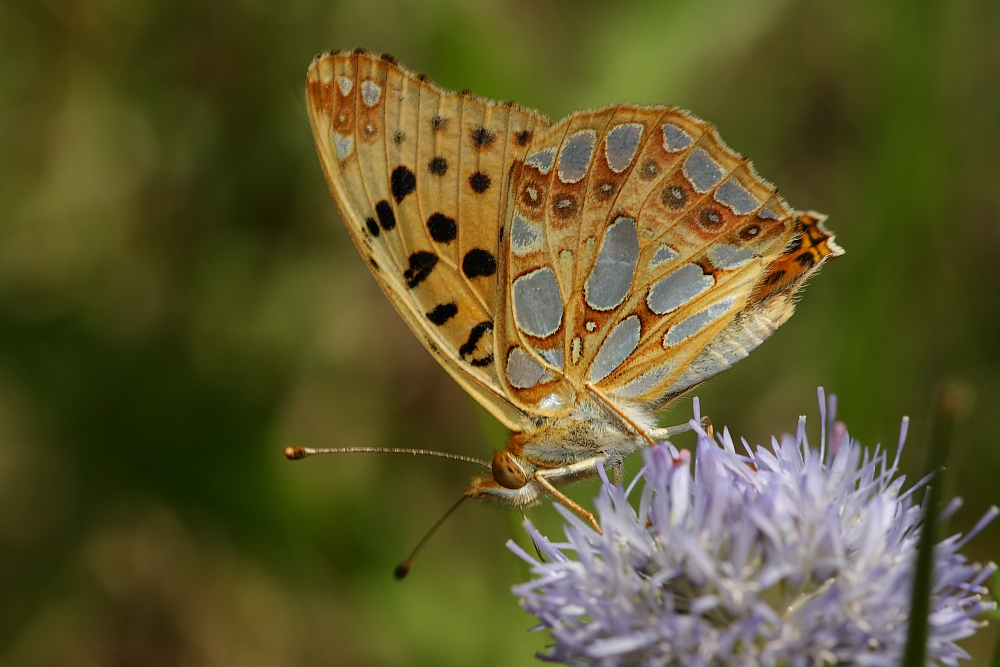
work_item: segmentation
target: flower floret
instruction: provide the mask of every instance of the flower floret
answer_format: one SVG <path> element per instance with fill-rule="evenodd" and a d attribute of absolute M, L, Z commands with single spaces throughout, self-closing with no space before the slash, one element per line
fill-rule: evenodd
<path fill-rule="evenodd" d="M 566 520 L 564 543 L 550 542 L 527 520 L 524 525 L 542 558 L 534 557 L 513 543 L 509 547 L 530 564 L 534 579 L 513 588 L 523 607 L 536 616 L 555 642 L 541 658 L 576 665 L 801 665 L 852 664 L 878 667 L 898 665 L 906 641 L 912 577 L 923 512 L 913 491 L 926 485 L 926 479 L 904 492 L 898 452 L 891 459 L 881 446 L 869 453 L 834 418 L 835 398 L 827 404 L 821 395 L 823 430 L 820 449 L 809 447 L 803 416 L 795 434 L 772 440 L 770 448 L 742 445 L 738 451 L 727 429 L 716 439 L 702 429 L 696 401 L 692 427 L 698 435 L 692 470 L 690 454 L 666 442 L 644 450 L 641 490 L 634 480 L 627 489 L 611 484 L 602 470 L 602 488 L 594 503 L 601 534 L 560 505 L 556 506 Z M 965 536 L 954 535 L 936 545 L 927 658 L 949 666 L 969 657 L 955 642 L 974 633 L 983 623 L 976 618 L 996 605 L 983 599 L 985 581 L 997 567 L 969 564 L 958 550 L 998 514 L 995 507 Z M 904 419 L 898 451 L 905 441 L 907 423 Z M 952 502 L 943 512 L 948 515 L 959 506 Z M 635 507 L 628 499 L 639 493 Z"/>

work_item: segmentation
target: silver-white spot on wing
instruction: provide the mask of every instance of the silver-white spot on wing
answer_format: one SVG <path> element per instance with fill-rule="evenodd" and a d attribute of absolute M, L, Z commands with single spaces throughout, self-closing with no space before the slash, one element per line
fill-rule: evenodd
<path fill-rule="evenodd" d="M 523 256 L 542 249 L 544 245 L 544 230 L 542 224 L 523 217 L 520 213 L 515 212 L 511 225 L 510 242 L 512 251 L 515 255 Z"/>
<path fill-rule="evenodd" d="M 666 348 L 677 344 L 697 333 L 728 312 L 735 302 L 735 297 L 731 297 L 711 305 L 687 318 L 669 329 L 663 338 L 663 347 Z"/>
<path fill-rule="evenodd" d="M 683 173 L 696 191 L 700 193 L 708 192 L 723 178 L 724 172 L 721 166 L 702 148 L 695 148 L 685 161 L 683 165 Z"/>
<path fill-rule="evenodd" d="M 594 266 L 584 288 L 586 301 L 594 310 L 607 311 L 615 308 L 623 303 L 631 288 L 640 251 L 635 220 L 625 217 L 619 217 L 606 231 Z"/>
<path fill-rule="evenodd" d="M 714 283 L 714 276 L 705 274 L 699 265 L 690 263 L 684 265 L 655 282 L 651 287 L 647 295 L 646 302 L 651 311 L 659 315 L 664 315 L 680 307 L 711 287 Z"/>
<path fill-rule="evenodd" d="M 715 200 L 725 205 L 738 215 L 745 215 L 751 213 L 760 206 L 760 202 L 734 178 L 730 178 L 721 184 L 713 195 Z"/>
<path fill-rule="evenodd" d="M 754 257 L 754 251 L 749 248 L 741 248 L 736 246 L 725 244 L 713 246 L 709 249 L 709 258 L 714 266 L 720 269 L 726 270 L 730 270 L 738 268 L 750 262 Z"/>
<path fill-rule="evenodd" d="M 605 340 L 595 357 L 590 370 L 590 382 L 599 382 L 615 371 L 636 349 L 640 340 L 641 326 L 639 318 L 635 315 L 631 315 L 617 324 Z"/>
<path fill-rule="evenodd" d="M 382 90 L 380 86 L 373 81 L 369 80 L 362 81 L 362 99 L 367 106 L 372 107 L 377 104 L 380 98 Z"/>
<path fill-rule="evenodd" d="M 572 134 L 565 142 L 559 155 L 558 168 L 558 175 L 560 180 L 565 183 L 575 183 L 581 180 L 587 173 L 596 140 L 596 132 L 592 129 L 585 129 Z"/>
<path fill-rule="evenodd" d="M 552 269 L 548 267 L 544 267 L 518 277 L 513 284 L 513 307 L 515 323 L 522 332 L 540 338 L 548 337 L 560 329 L 563 313 L 563 305 L 556 277 Z"/>
<path fill-rule="evenodd" d="M 351 91 L 353 87 L 353 82 L 350 78 L 343 76 L 339 76 L 337 80 L 338 85 L 340 92 L 342 96 L 347 96 Z"/>
<path fill-rule="evenodd" d="M 332 139 L 338 159 L 342 161 L 348 157 L 353 153 L 354 145 L 354 139 L 353 135 L 342 135 L 336 132 L 332 132 Z"/>
<path fill-rule="evenodd" d="M 778 216 L 768 207 L 764 207 L 758 212 L 757 217 L 761 219 L 772 220 L 779 220 Z"/>
<path fill-rule="evenodd" d="M 668 362 L 650 370 L 623 386 L 613 391 L 616 396 L 627 398 L 637 397 L 647 393 L 655 388 L 676 368 L 676 364 L 672 362 Z"/>
<path fill-rule="evenodd" d="M 683 150 L 692 144 L 693 139 L 686 131 L 675 125 L 668 123 L 662 126 L 663 134 L 663 145 L 665 150 L 669 152 L 678 152 Z"/>
<path fill-rule="evenodd" d="M 553 166 L 556 152 L 556 148 L 545 148 L 527 157 L 525 163 L 527 166 L 536 168 L 542 175 L 547 175 Z"/>
<path fill-rule="evenodd" d="M 538 401 L 538 406 L 544 409 L 557 409 L 564 406 L 565 402 L 563 397 L 559 394 L 553 393 L 547 395 Z"/>
<path fill-rule="evenodd" d="M 616 173 L 620 173 L 628 168 L 635 156 L 645 126 L 638 123 L 628 123 L 615 126 L 608 132 L 605 143 L 605 155 L 609 168 Z"/>
<path fill-rule="evenodd" d="M 537 350 L 547 363 L 559 370 L 564 369 L 564 352 L 562 348 L 557 348 L 553 349 L 541 349 Z"/>
<path fill-rule="evenodd" d="M 520 347 L 512 347 L 508 354 L 506 366 L 507 377 L 512 386 L 519 389 L 525 389 L 533 387 L 538 384 L 545 372 L 544 367 L 535 360 L 530 354 Z"/>
<path fill-rule="evenodd" d="M 661 245 L 657 250 L 650 262 L 650 268 L 653 268 L 677 258 L 678 254 L 674 249 L 667 245 Z"/>

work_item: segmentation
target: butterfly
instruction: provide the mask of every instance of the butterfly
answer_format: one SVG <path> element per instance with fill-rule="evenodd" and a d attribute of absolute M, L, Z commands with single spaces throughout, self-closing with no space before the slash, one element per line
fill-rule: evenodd
<path fill-rule="evenodd" d="M 550 494 L 598 526 L 590 513 L 560 492 L 558 485 L 595 474 L 602 465 L 619 481 L 624 457 L 677 431 L 657 428 L 655 413 L 687 391 L 747 356 L 793 314 L 795 292 L 830 258 L 843 253 L 817 213 L 791 210 L 745 159 L 725 146 L 711 125 L 673 107 L 621 104 L 573 114 L 556 123 L 530 108 L 445 90 L 401 67 L 393 57 L 357 50 L 318 55 L 307 73 L 306 101 L 318 154 L 330 190 L 353 241 L 393 305 L 431 354 L 472 397 L 512 432 L 508 445 L 493 458 L 490 475 L 475 480 L 465 495 L 524 509 Z"/>

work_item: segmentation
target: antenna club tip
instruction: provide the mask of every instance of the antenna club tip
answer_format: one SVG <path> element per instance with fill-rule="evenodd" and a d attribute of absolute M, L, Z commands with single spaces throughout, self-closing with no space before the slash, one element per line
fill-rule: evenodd
<path fill-rule="evenodd" d="M 285 448 L 284 452 L 284 456 L 290 460 L 295 460 L 304 458 L 308 455 L 305 449 L 301 447 L 290 447 Z"/>
<path fill-rule="evenodd" d="M 410 565 L 407 561 L 397 566 L 394 571 L 394 575 L 397 580 L 401 580 L 406 577 L 410 570 Z"/>

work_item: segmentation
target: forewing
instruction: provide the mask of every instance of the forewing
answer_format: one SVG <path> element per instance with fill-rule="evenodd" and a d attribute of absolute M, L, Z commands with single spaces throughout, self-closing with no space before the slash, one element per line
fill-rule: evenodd
<path fill-rule="evenodd" d="M 616 399 L 656 406 L 744 357 L 792 313 L 791 295 L 826 258 L 840 252 L 817 218 L 810 226 L 778 198 L 773 187 L 759 178 L 745 159 L 728 149 L 709 125 L 675 109 L 617 105 L 600 111 L 576 113 L 535 138 L 522 164 L 515 165 L 508 216 L 507 276 L 502 278 L 504 310 L 497 338 L 503 363 L 500 379 L 520 406 L 554 414 L 569 408 L 574 393 L 592 387 Z M 786 255 L 809 228 L 816 234 L 807 267 Z"/>
<path fill-rule="evenodd" d="M 381 286 L 415 334 L 449 373 L 475 398 L 509 428 L 522 431 L 529 422 L 526 414 L 507 399 L 494 364 L 493 331 L 496 312 L 501 212 L 505 206 L 505 186 L 511 165 L 523 157 L 533 132 L 550 124 L 544 116 L 510 103 L 497 103 L 471 95 L 450 93 L 400 67 L 390 58 L 361 52 L 324 54 L 314 61 L 307 76 L 307 106 L 318 151 L 328 184 L 351 236 Z"/>

